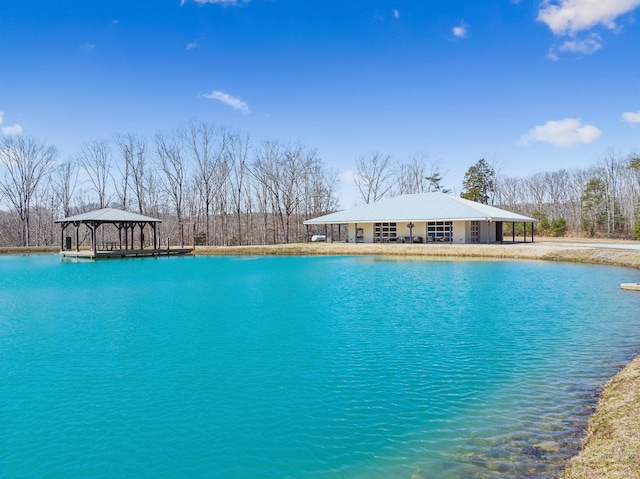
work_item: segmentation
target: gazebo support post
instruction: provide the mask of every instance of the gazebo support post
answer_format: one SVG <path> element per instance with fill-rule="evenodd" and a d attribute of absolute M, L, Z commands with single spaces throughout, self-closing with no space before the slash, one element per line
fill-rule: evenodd
<path fill-rule="evenodd" d="M 64 246 L 64 234 L 65 230 L 68 225 L 68 223 L 64 223 L 61 229 L 61 238 L 60 236 L 61 242 L 61 251 L 65 249 Z"/>
<path fill-rule="evenodd" d="M 152 223 L 153 233 L 153 242 L 154 240 L 153 248 L 154 250 L 157 249 L 157 227 L 156 223 Z"/>
<path fill-rule="evenodd" d="M 143 250 L 144 248 L 144 228 L 146 224 L 147 223 L 139 223 L 140 229 L 140 249 Z"/>
<path fill-rule="evenodd" d="M 97 250 L 97 225 L 94 221 L 90 226 L 92 237 L 92 249 L 94 257 L 96 256 Z"/>

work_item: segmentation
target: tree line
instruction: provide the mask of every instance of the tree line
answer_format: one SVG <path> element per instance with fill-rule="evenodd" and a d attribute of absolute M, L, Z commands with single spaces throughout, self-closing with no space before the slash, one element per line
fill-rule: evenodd
<path fill-rule="evenodd" d="M 505 209 L 536 218 L 539 222 L 536 227 L 539 234 L 557 236 L 569 234 L 593 237 L 624 238 L 640 239 L 640 155 L 634 152 L 624 154 L 610 149 L 595 164 L 585 168 L 563 169 L 536 173 L 522 178 L 498 173 L 490 167 L 481 173 L 471 168 L 465 177 L 468 186 L 463 193 L 472 196 L 477 190 L 477 185 L 481 184 L 486 198 L 490 198 L 492 203 Z M 478 175 L 485 180 L 478 180 Z"/>
<path fill-rule="evenodd" d="M 338 172 L 326 167 L 315 151 L 303 145 L 266 140 L 254 146 L 248 134 L 204 123 L 191 122 L 170 132 L 160 132 L 148 139 L 132 133 L 116 135 L 112 140 L 96 140 L 83 144 L 73 159 L 60 162 L 55 147 L 25 136 L 5 137 L 0 145 L 0 231 L 0 246 L 45 246 L 59 244 L 59 230 L 54 220 L 97 209 L 112 207 L 162 219 L 161 234 L 172 244 L 191 244 L 193 240 L 202 245 L 269 244 L 304 240 L 305 232 L 302 223 L 305 219 L 335 211 L 337 207 Z"/>
<path fill-rule="evenodd" d="M 300 144 L 271 141 L 253 142 L 249 134 L 202 122 L 192 121 L 171 131 L 156 133 L 151 139 L 128 133 L 89 142 L 81 146 L 73 158 L 61 162 L 56 147 L 26 136 L 5 136 L 0 144 L 0 246 L 49 246 L 59 244 L 59 230 L 54 220 L 100 208 L 113 207 L 158 218 L 163 221 L 160 236 L 172 244 L 236 245 L 289 243 L 306 240 L 304 220 L 340 209 L 338 171 L 327 167 L 315 150 Z M 523 178 L 504 175 L 483 159 L 470 167 L 464 178 L 462 197 L 491 204 L 539 219 L 538 233 L 604 235 L 611 237 L 640 237 L 640 159 L 637 154 L 624 155 L 610 152 L 590 168 L 537 173 Z M 424 152 L 399 161 L 378 151 L 356 158 L 353 181 L 364 204 L 395 195 L 437 191 L 452 192 L 444 186 L 445 172 L 439 162 L 432 162 Z"/>

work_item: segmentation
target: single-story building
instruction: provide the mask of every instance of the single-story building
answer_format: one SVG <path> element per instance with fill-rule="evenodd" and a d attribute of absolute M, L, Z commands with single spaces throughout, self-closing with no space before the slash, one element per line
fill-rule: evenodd
<path fill-rule="evenodd" d="M 347 241 L 357 243 L 392 242 L 421 243 L 429 242 L 474 243 L 488 243 L 503 242 L 503 223 L 523 223 L 526 240 L 528 225 L 533 242 L 533 224 L 536 219 L 510 212 L 506 210 L 438 192 L 420 194 L 402 195 L 363 205 L 308 220 L 303 223 L 308 227 L 318 225 L 347 225 L 348 230 Z"/>

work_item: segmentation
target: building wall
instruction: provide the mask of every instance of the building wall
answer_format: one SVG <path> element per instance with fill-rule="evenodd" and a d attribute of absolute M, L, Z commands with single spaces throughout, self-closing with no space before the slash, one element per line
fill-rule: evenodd
<path fill-rule="evenodd" d="M 471 242 L 470 231 L 470 221 L 453 221 L 452 243 L 463 244 Z M 374 224 L 370 223 L 358 223 L 357 227 L 361 232 L 361 238 L 357 238 L 359 243 L 370 243 L 374 242 Z M 414 222 L 413 233 L 414 238 L 421 237 L 423 242 L 427 242 L 428 232 L 428 223 L 424 222 Z M 397 237 L 410 237 L 410 231 L 408 227 L 408 222 L 397 222 L 396 227 L 396 233 Z M 348 226 L 348 242 L 352 243 L 356 242 L 356 224 L 350 223 Z M 481 222 L 480 225 L 480 242 L 486 242 L 486 222 Z M 483 234 L 483 224 L 485 229 Z"/>
<path fill-rule="evenodd" d="M 372 243 L 373 239 L 374 225 L 371 223 L 361 223 L 357 224 L 350 223 L 348 226 L 348 242 L 352 243 L 356 243 L 356 225 L 358 230 L 361 230 L 359 234 L 361 237 L 358 238 L 357 242 L 362 243 Z"/>
<path fill-rule="evenodd" d="M 501 240 L 503 222 L 488 222 L 482 219 L 479 223 L 478 244 L 494 243 Z M 452 243 L 457 244 L 467 244 L 472 243 L 471 238 L 471 221 L 453 221 L 452 227 Z M 362 238 L 358 238 L 358 243 L 373 243 L 375 227 L 373 223 L 359 223 L 357 225 L 361 232 Z M 427 241 L 428 233 L 428 226 L 427 222 L 414 222 L 413 234 L 414 238 L 421 237 L 424 243 Z M 410 231 L 407 225 L 409 222 L 397 222 L 396 227 L 396 233 L 397 237 L 409 237 Z M 356 224 L 352 223 L 348 224 L 348 242 L 353 243 L 356 242 Z"/>
<path fill-rule="evenodd" d="M 452 242 L 459 244 L 470 243 L 471 240 L 470 235 L 470 222 L 466 221 L 453 221 L 453 235 Z"/>

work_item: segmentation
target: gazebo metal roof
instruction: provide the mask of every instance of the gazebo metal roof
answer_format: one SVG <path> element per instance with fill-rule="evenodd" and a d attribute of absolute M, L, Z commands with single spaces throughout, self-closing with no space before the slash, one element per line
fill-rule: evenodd
<path fill-rule="evenodd" d="M 78 222 L 85 223 L 89 222 L 100 223 L 139 223 L 143 222 L 148 223 L 161 223 L 162 220 L 155 218 L 112 208 L 105 208 L 76 215 L 54 221 L 57 223 L 67 223 Z"/>
<path fill-rule="evenodd" d="M 492 206 L 479 203 L 439 192 L 402 195 L 369 204 L 361 205 L 354 208 L 333 213 L 307 220 L 303 223 L 308 225 L 329 224 L 392 222 L 417 221 L 475 221 L 484 220 L 509 222 L 530 223 L 536 222 L 536 219 L 514 213 Z"/>

